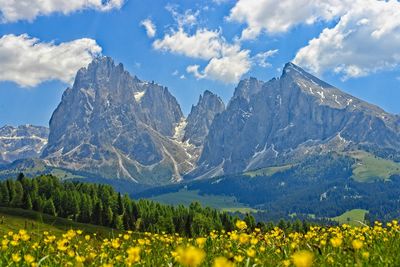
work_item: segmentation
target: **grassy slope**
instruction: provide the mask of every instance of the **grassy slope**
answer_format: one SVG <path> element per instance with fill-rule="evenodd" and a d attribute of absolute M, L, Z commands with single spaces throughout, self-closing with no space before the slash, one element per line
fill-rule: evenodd
<path fill-rule="evenodd" d="M 169 193 L 150 198 L 151 200 L 166 204 L 177 205 L 181 204 L 187 206 L 188 206 L 193 202 L 198 202 L 205 206 L 231 212 L 236 212 L 236 211 L 245 213 L 248 212 L 253 212 L 257 211 L 242 204 L 237 202 L 235 197 L 226 196 L 206 195 L 200 195 L 198 191 L 185 190 L 181 190 L 173 193 Z"/>
<path fill-rule="evenodd" d="M 333 217 L 332 220 L 336 221 L 341 224 L 347 224 L 355 226 L 362 226 L 365 220 L 364 219 L 366 213 L 368 213 L 368 211 L 367 210 L 359 209 L 354 209 L 343 213 L 343 214 L 336 217 Z"/>
<path fill-rule="evenodd" d="M 251 177 L 260 176 L 271 176 L 277 173 L 290 169 L 290 168 L 294 166 L 290 164 L 288 165 L 279 166 L 273 167 L 269 167 L 256 170 L 247 172 L 245 173 L 244 174 Z"/>
<path fill-rule="evenodd" d="M 388 180 L 392 175 L 396 174 L 400 174 L 400 164 L 395 162 L 377 157 L 371 154 L 364 151 L 355 151 L 348 154 L 357 160 L 353 167 L 353 174 L 352 178 L 359 182 L 372 182 L 377 179 L 382 180 Z"/>
<path fill-rule="evenodd" d="M 0 235 L 3 235 L 9 231 L 17 231 L 20 229 L 25 229 L 38 234 L 39 235 L 44 231 L 50 231 L 55 234 L 59 234 L 64 233 L 65 230 L 74 229 L 80 229 L 88 233 L 95 233 L 98 235 L 108 237 L 115 231 L 113 229 L 105 227 L 88 224 L 79 223 L 66 219 L 52 216 L 29 210 L 25 210 L 21 209 L 0 207 Z"/>

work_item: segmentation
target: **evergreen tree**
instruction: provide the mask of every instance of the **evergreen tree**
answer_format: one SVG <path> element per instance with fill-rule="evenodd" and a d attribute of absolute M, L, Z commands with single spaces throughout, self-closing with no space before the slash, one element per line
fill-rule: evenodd
<path fill-rule="evenodd" d="M 8 188 L 6 183 L 4 182 L 3 181 L 0 185 L 0 206 L 6 207 L 9 206 L 10 197 Z"/>
<path fill-rule="evenodd" d="M 56 208 L 55 208 L 53 200 L 51 198 L 47 200 L 44 207 L 43 212 L 49 214 L 53 216 L 54 216 L 58 215 L 56 213 Z"/>

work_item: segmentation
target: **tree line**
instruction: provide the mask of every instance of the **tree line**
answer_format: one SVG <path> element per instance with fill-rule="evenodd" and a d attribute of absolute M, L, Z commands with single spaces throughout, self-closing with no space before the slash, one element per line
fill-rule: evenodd
<path fill-rule="evenodd" d="M 26 209 L 70 219 L 79 222 L 111 227 L 117 229 L 156 232 L 177 233 L 187 236 L 193 236 L 206 234 L 213 230 L 224 230 L 229 231 L 235 228 L 234 224 L 237 217 L 209 208 L 204 208 L 198 203 L 192 203 L 189 207 L 164 205 L 159 203 L 147 200 L 133 200 L 128 196 L 115 191 L 110 185 L 62 181 L 51 175 L 43 175 L 33 178 L 28 178 L 21 174 L 15 179 L 9 179 L 0 182 L 0 206 Z M 255 226 L 253 219 L 249 214 L 246 219 Z"/>

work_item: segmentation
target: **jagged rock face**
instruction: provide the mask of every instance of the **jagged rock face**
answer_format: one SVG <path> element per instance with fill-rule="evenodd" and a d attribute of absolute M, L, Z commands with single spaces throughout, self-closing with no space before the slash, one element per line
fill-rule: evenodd
<path fill-rule="evenodd" d="M 205 139 L 208 134 L 209 128 L 216 115 L 224 111 L 225 107 L 224 103 L 218 96 L 207 90 L 200 97 L 197 105 L 193 106 L 190 113 L 187 118 L 187 124 L 185 128 L 185 133 L 183 139 L 184 142 L 188 142 L 198 147 L 202 145 Z"/>
<path fill-rule="evenodd" d="M 375 146 L 400 149 L 400 121 L 398 116 L 389 114 L 377 107 L 364 102 L 337 89 L 311 75 L 293 64 L 289 63 L 284 68 L 282 76 L 278 79 L 273 79 L 266 83 L 257 81 L 253 78 L 240 82 L 226 110 L 216 117 L 211 126 L 198 163 L 199 167 L 191 173 L 191 177 L 206 177 L 230 173 L 234 173 L 300 160 L 308 154 L 335 151 L 342 151 L 358 145 L 369 144 Z"/>
<path fill-rule="evenodd" d="M 5 126 L 0 128 L 0 164 L 4 164 L 12 162 L 19 159 L 31 158 L 35 158 L 39 156 L 47 143 L 48 133 L 49 135 L 49 130 L 47 127 L 27 125 L 22 125 L 17 127 Z"/>
<path fill-rule="evenodd" d="M 179 104 L 166 88 L 156 84 L 141 81 L 124 70 L 122 63 L 116 66 L 111 58 L 102 57 L 96 59 L 86 68 L 79 70 L 72 88 L 68 88 L 64 93 L 60 104 L 54 112 L 50 121 L 49 143 L 42 156 L 50 165 L 99 173 L 102 177 L 130 179 L 142 183 L 162 183 L 180 179 L 180 175 L 190 167 L 185 162 L 187 158 L 187 153 L 179 144 L 170 138 L 174 133 L 176 124 L 180 122 L 183 116 Z"/>

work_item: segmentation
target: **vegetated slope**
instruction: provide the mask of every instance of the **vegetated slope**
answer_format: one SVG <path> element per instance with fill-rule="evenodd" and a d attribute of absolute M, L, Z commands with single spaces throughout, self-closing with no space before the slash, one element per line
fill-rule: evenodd
<path fill-rule="evenodd" d="M 79 229 L 85 232 L 95 234 L 104 237 L 109 237 L 114 233 L 116 234 L 121 232 L 115 229 L 89 224 L 80 223 L 67 219 L 53 216 L 43 213 L 31 210 L 28 210 L 17 208 L 0 207 L 0 234 L 5 235 L 10 231 L 17 232 L 21 229 L 24 229 L 33 233 L 33 234 L 40 235 L 45 231 L 49 231 L 55 234 L 61 234 L 70 229 Z"/>
<path fill-rule="evenodd" d="M 222 176 L 209 179 L 192 181 L 179 185 L 150 189 L 136 195 L 142 197 L 155 197 L 178 191 L 182 188 L 193 191 L 198 191 L 200 195 L 228 196 L 233 197 L 239 202 L 259 210 L 254 216 L 261 220 L 278 220 L 282 218 L 291 219 L 290 215 L 295 213 L 299 217 L 307 218 L 309 214 L 313 214 L 318 218 L 331 218 L 353 209 L 364 209 L 369 211 L 367 220 L 389 220 L 400 217 L 398 206 L 400 202 L 400 175 L 393 175 L 388 179 L 378 179 L 371 183 L 361 183 L 351 178 L 353 174 L 353 167 L 356 161 L 351 157 L 333 153 L 310 157 L 301 163 L 274 173 L 268 176 L 263 174 L 249 176 L 249 173 Z"/>
<path fill-rule="evenodd" d="M 107 185 L 76 182 L 62 182 L 57 178 L 51 175 L 41 176 L 32 179 L 24 177 L 21 173 L 15 181 L 11 179 L 0 182 L 0 207 L 20 208 L 42 212 L 47 214 L 72 220 L 78 222 L 87 223 L 119 229 L 158 232 L 178 233 L 189 236 L 207 233 L 212 230 L 232 230 L 234 218 L 226 213 L 209 208 L 202 208 L 199 203 L 193 203 L 188 207 L 180 206 L 176 207 L 164 205 L 151 201 L 144 200 L 134 201 L 127 196 L 116 192 L 111 186 Z"/>

